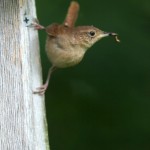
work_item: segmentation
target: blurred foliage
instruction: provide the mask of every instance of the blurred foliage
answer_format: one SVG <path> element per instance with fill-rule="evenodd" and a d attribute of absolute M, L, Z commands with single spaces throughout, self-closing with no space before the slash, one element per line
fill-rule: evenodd
<path fill-rule="evenodd" d="M 150 150 L 150 63 L 150 8 L 149 10 L 150 0 L 129 0 L 123 1 L 117 0 L 109 1 L 111 0 L 91 1 L 83 0 L 79 2 L 81 7 L 78 20 L 76 25 L 93 25 L 102 29 L 103 30 L 117 32 L 121 40 L 120 44 L 116 43 L 113 38 L 106 38 L 95 44 L 87 53 L 83 61 L 78 65 L 74 67 L 57 71 L 53 74 L 50 85 L 46 94 L 46 101 L 47 115 L 49 130 L 49 135 L 51 150 L 96 150 L 100 149 L 107 150 Z M 44 1 L 36 0 L 38 18 L 41 24 L 46 26 L 54 22 L 62 23 L 64 19 L 70 2 L 69 0 L 46 0 Z M 45 81 L 50 64 L 45 53 L 45 41 L 46 35 L 43 31 L 39 31 L 42 63 L 44 80 Z"/>

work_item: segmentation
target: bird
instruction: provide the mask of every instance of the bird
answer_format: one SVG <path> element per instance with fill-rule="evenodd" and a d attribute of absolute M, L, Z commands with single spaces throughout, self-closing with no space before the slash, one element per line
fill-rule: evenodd
<path fill-rule="evenodd" d="M 80 7 L 78 2 L 73 0 L 70 4 L 66 17 L 63 23 L 62 24 L 56 23 L 54 23 L 46 27 L 43 26 L 38 23 L 38 21 L 33 22 L 31 26 L 38 30 L 43 29 L 45 30 L 47 34 L 46 45 L 45 47 L 47 55 L 52 65 L 49 69 L 46 82 L 41 86 L 36 89 L 33 93 L 43 95 L 47 89 L 50 79 L 52 72 L 58 68 L 65 68 L 74 66 L 80 63 L 84 57 L 85 54 L 88 49 L 94 44 L 98 41 L 105 37 L 110 36 L 114 36 L 117 42 L 121 42 L 120 41 L 117 36 L 119 35 L 116 33 L 111 32 L 107 32 L 100 30 L 100 29 L 93 26 L 75 26 L 75 23 L 77 19 L 78 15 L 79 7 Z"/>

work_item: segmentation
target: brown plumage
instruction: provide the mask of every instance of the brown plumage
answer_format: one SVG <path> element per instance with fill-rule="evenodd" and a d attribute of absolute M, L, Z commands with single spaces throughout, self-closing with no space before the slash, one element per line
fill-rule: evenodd
<path fill-rule="evenodd" d="M 117 40 L 117 34 L 115 33 L 110 33 L 102 31 L 99 29 L 95 27 L 91 26 L 82 26 L 74 27 L 78 14 L 79 9 L 79 5 L 77 2 L 73 1 L 70 6 L 65 20 L 63 24 L 59 24 L 55 23 L 45 28 L 47 35 L 46 46 L 46 50 L 48 57 L 52 63 L 52 67 L 50 68 L 46 83 L 37 89 L 38 90 L 33 93 L 44 94 L 48 86 L 50 78 L 51 73 L 57 68 L 64 68 L 73 66 L 79 63 L 83 58 L 85 53 L 91 46 L 102 38 L 108 36 L 115 36 Z M 39 25 L 39 27 L 36 23 L 36 28 L 39 29 L 39 28 L 43 29 L 43 26 Z"/>

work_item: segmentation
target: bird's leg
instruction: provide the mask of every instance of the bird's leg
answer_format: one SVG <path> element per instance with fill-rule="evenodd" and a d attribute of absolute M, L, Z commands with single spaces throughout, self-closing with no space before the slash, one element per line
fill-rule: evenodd
<path fill-rule="evenodd" d="M 33 28 L 36 30 L 41 30 L 45 29 L 45 27 L 39 24 L 39 23 L 38 19 L 36 19 L 34 18 L 30 24 L 27 26 Z"/>
<path fill-rule="evenodd" d="M 53 71 L 57 69 L 55 68 L 57 67 L 53 66 L 49 68 L 49 70 L 46 82 L 41 86 L 37 88 L 36 87 L 37 91 L 32 92 L 35 94 L 38 94 L 43 95 L 47 89 L 47 88 L 49 84 L 50 78 Z"/>

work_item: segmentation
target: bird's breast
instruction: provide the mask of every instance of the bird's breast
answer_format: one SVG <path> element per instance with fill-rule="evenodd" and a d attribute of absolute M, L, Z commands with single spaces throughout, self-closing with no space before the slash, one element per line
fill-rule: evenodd
<path fill-rule="evenodd" d="M 76 44 L 72 44 L 69 40 L 65 40 L 61 38 L 53 38 L 49 39 L 48 37 L 46 44 L 46 49 L 48 57 L 54 66 L 55 66 L 59 68 L 64 68 L 76 65 L 77 64 L 81 61 L 85 53 L 85 50 L 83 48 Z"/>

